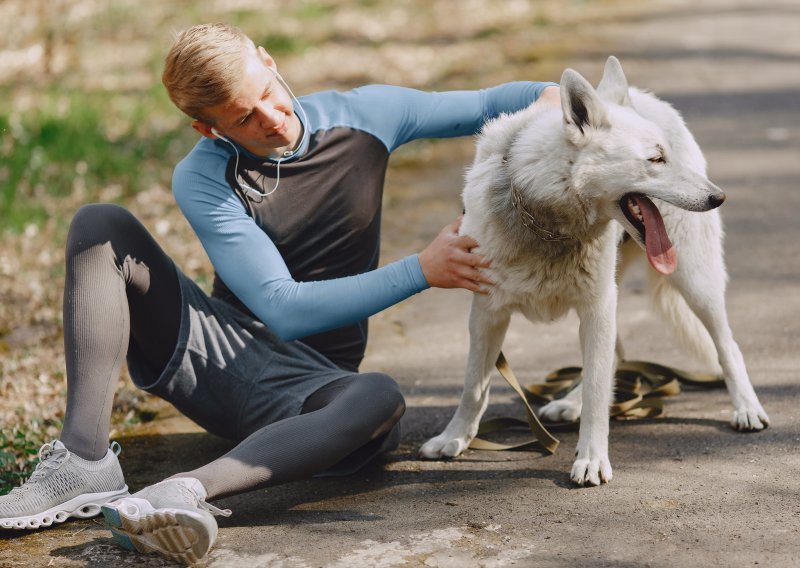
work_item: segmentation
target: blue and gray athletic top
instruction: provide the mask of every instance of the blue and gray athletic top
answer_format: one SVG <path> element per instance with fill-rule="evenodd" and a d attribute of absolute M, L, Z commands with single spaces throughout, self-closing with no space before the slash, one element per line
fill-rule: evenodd
<path fill-rule="evenodd" d="M 283 339 L 301 339 L 344 368 L 356 369 L 365 352 L 368 317 L 428 287 L 416 254 L 378 268 L 382 193 L 389 154 L 399 146 L 414 139 L 452 137 L 476 134 L 487 119 L 522 109 L 532 103 L 550 83 L 514 82 L 484 90 L 431 93 L 390 86 L 367 86 L 347 92 L 324 91 L 299 98 L 305 114 L 295 109 L 301 121 L 305 118 L 300 146 L 280 162 L 280 180 L 277 190 L 264 198 L 248 187 L 267 194 L 276 185 L 277 160 L 256 156 L 239 146 L 239 158 L 227 142 L 203 138 L 177 166 L 173 178 L 173 190 L 177 203 L 202 243 L 216 271 L 212 295 L 224 299 L 253 314 Z"/>

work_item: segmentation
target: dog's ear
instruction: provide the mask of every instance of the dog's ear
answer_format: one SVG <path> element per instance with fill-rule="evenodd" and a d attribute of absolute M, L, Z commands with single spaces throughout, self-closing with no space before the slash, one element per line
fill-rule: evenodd
<path fill-rule="evenodd" d="M 621 65 L 618 59 L 614 56 L 610 56 L 606 63 L 603 76 L 598 86 L 597 91 L 601 98 L 606 101 L 616 104 L 630 106 L 631 103 L 628 92 L 629 86 Z"/>
<path fill-rule="evenodd" d="M 560 85 L 560 93 L 565 125 L 565 132 L 568 138 L 573 144 L 582 145 L 587 138 L 588 130 L 605 128 L 609 126 L 605 104 L 601 100 L 594 88 L 578 73 L 571 69 L 566 69 L 562 75 Z"/>

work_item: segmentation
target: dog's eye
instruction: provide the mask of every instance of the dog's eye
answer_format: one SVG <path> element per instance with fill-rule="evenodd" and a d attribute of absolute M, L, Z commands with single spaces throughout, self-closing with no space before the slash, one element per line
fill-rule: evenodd
<path fill-rule="evenodd" d="M 666 163 L 664 147 L 660 144 L 656 144 L 654 149 L 654 156 L 649 158 L 648 157 L 648 161 L 655 164 L 664 164 Z"/>

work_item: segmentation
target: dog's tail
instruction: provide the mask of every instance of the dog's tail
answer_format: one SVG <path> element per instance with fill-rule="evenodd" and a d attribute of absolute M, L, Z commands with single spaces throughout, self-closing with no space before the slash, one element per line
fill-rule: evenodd
<path fill-rule="evenodd" d="M 673 333 L 683 347 L 698 358 L 700 362 L 710 370 L 719 372 L 720 368 L 716 348 L 710 335 L 705 327 L 686 302 L 682 295 L 663 276 L 648 272 L 653 304 L 662 316 L 669 324 Z"/>

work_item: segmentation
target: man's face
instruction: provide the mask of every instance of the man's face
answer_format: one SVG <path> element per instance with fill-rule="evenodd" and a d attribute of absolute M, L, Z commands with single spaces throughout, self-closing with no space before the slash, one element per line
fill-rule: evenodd
<path fill-rule="evenodd" d="M 301 124 L 294 111 L 291 97 L 276 76 L 275 63 L 262 47 L 248 53 L 241 82 L 237 94 L 231 102 L 207 108 L 206 113 L 213 122 L 217 131 L 236 142 L 253 154 L 264 157 L 277 155 L 296 146 L 301 134 Z M 194 126 L 205 135 L 209 134 Z"/>

